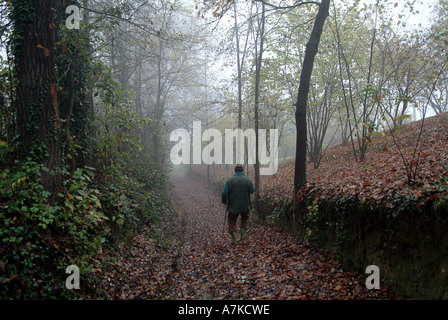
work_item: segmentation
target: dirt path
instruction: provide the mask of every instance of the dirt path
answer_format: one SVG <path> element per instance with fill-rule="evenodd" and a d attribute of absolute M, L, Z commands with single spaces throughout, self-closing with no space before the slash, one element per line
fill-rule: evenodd
<path fill-rule="evenodd" d="M 391 295 L 384 290 L 366 290 L 365 279 L 350 273 L 344 272 L 331 259 L 327 260 L 317 251 L 306 245 L 299 243 L 290 236 L 271 227 L 251 223 L 248 233 L 248 240 L 232 246 L 227 230 L 223 233 L 225 207 L 221 203 L 220 194 L 212 191 L 200 180 L 187 179 L 179 174 L 174 174 L 172 178 L 173 188 L 173 200 L 177 207 L 183 226 L 182 237 L 170 277 L 170 285 L 166 290 L 163 298 L 168 299 L 390 299 Z"/>
<path fill-rule="evenodd" d="M 116 299 L 182 300 L 221 299 L 231 300 L 250 299 L 390 299 L 394 297 L 383 288 L 379 290 L 367 290 L 365 286 L 365 278 L 342 271 L 335 261 L 326 258 L 311 246 L 298 242 L 291 236 L 272 227 L 259 225 L 251 222 L 246 241 L 233 245 L 226 229 L 223 237 L 223 228 L 225 209 L 221 203 L 220 194 L 212 191 L 200 179 L 187 179 L 177 172 L 171 176 L 172 184 L 171 197 L 174 210 L 177 214 L 166 214 L 162 229 L 150 230 L 136 235 L 131 243 L 125 243 L 115 250 L 105 253 L 107 262 L 102 267 L 98 277 L 102 279 L 97 292 L 106 292 L 109 298 Z M 210 200 L 214 198 L 214 206 Z"/>

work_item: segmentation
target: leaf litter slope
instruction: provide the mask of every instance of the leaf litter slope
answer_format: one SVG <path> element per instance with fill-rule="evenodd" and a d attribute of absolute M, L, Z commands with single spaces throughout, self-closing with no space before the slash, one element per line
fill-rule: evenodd
<path fill-rule="evenodd" d="M 361 202 L 368 201 L 379 206 L 394 207 L 394 200 L 405 197 L 419 200 L 419 205 L 432 204 L 434 200 L 446 199 L 446 187 L 448 176 L 448 112 L 436 116 L 413 122 L 379 136 L 372 137 L 368 147 L 365 161 L 357 162 L 353 155 L 352 147 L 349 142 L 331 147 L 326 152 L 318 169 L 313 169 L 312 164 L 308 162 L 308 184 L 299 197 L 305 195 L 315 189 L 320 189 L 320 198 L 358 197 Z M 262 179 L 261 188 L 261 199 L 268 202 L 275 202 L 287 197 L 292 200 L 293 195 L 294 159 L 284 163 L 274 177 L 268 176 Z M 408 175 L 406 168 L 409 164 L 417 175 L 414 183 L 408 183 Z"/>
<path fill-rule="evenodd" d="M 163 299 L 389 299 L 393 296 L 386 290 L 367 290 L 365 286 L 365 278 L 341 270 L 336 261 L 306 244 L 300 243 L 288 234 L 281 232 L 270 226 L 251 223 L 247 240 L 232 246 L 227 230 L 223 233 L 225 207 L 220 203 L 220 194 L 210 190 L 201 180 L 192 178 L 186 179 L 176 174 L 172 176 L 173 188 L 173 197 L 183 228 L 175 261 L 172 265 L 168 283 L 163 295 Z"/>

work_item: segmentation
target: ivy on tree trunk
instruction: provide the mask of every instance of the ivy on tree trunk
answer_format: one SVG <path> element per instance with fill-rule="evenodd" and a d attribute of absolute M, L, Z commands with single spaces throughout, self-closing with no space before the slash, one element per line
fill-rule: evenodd
<path fill-rule="evenodd" d="M 17 107 L 18 123 L 22 146 L 23 156 L 27 157 L 31 156 L 34 160 L 41 162 L 46 169 L 42 170 L 42 183 L 46 190 L 54 194 L 62 185 L 62 177 L 59 170 L 62 166 L 61 133 L 61 128 L 57 95 L 57 81 L 55 72 L 54 33 L 56 26 L 53 22 L 53 2 L 49 0 L 31 0 L 27 1 L 13 1 L 13 8 L 15 23 L 15 51 L 16 61 L 15 70 L 18 82 L 17 93 Z"/>

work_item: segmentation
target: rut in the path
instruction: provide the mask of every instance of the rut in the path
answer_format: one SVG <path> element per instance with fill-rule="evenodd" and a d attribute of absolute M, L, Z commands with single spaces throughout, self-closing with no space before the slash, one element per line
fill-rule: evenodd
<path fill-rule="evenodd" d="M 390 299 L 394 297 L 383 288 L 379 290 L 366 290 L 365 278 L 341 270 L 336 261 L 308 245 L 297 241 L 290 235 L 279 231 L 272 227 L 250 223 L 246 241 L 233 246 L 226 229 L 223 236 L 225 208 L 221 203 L 220 194 L 210 190 L 202 180 L 185 177 L 179 174 L 173 174 L 171 195 L 173 208 L 178 214 L 166 216 L 163 225 L 166 230 L 159 230 L 159 240 L 154 240 L 154 230 L 138 234 L 131 244 L 124 244 L 117 250 L 106 253 L 105 263 L 98 277 L 102 279 L 98 289 L 106 293 L 113 299 L 368 299 Z"/>
<path fill-rule="evenodd" d="M 164 299 L 389 299 L 393 297 L 385 290 L 366 290 L 365 279 L 343 271 L 332 258 L 327 259 L 311 246 L 300 243 L 291 236 L 268 226 L 262 226 L 251 222 L 247 241 L 232 246 L 227 230 L 223 233 L 225 207 L 221 203 L 220 194 L 212 191 L 200 180 L 173 175 L 173 198 L 179 210 L 184 229 L 182 243 L 174 263 L 174 268 L 170 274 L 170 284 L 164 293 Z"/>

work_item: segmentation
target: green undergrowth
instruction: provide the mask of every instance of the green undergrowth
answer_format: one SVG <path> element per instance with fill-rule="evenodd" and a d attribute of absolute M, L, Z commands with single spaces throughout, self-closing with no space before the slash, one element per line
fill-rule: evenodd
<path fill-rule="evenodd" d="M 139 226 L 157 225 L 160 221 L 160 215 L 165 211 L 167 200 L 162 194 L 167 180 L 165 176 L 142 165 L 134 172 L 125 172 L 119 167 L 112 167 L 107 176 L 101 176 L 94 168 L 86 167 L 75 170 L 71 178 L 65 179 L 63 188 L 55 196 L 44 190 L 40 179 L 43 166 L 28 159 L 4 170 L 0 177 L 0 207 L 1 211 L 0 220 L 1 259 L 0 270 L 0 299 L 50 299 L 91 297 L 94 293 L 85 288 L 94 288 L 96 279 L 91 274 L 93 260 L 106 248 L 128 239 Z M 78 290 L 66 290 L 65 281 L 68 276 L 65 272 L 68 265 L 75 265 L 79 268 L 83 286 Z"/>

